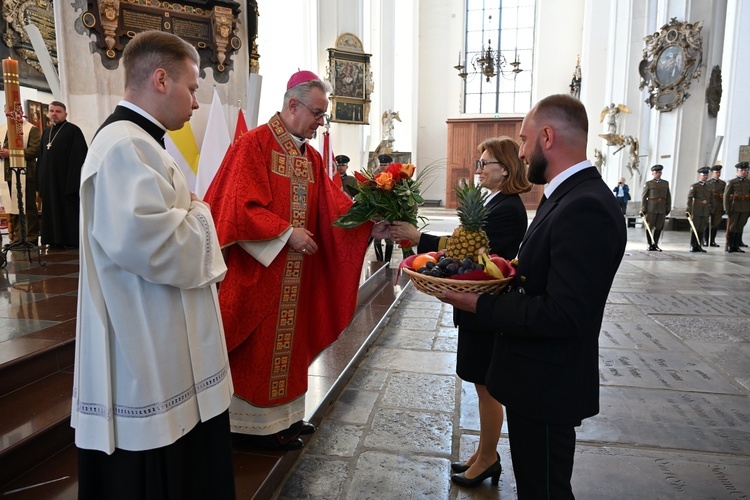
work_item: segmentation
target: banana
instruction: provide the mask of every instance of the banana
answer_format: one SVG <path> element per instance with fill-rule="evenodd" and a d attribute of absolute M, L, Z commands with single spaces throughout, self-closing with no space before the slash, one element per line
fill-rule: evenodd
<path fill-rule="evenodd" d="M 485 270 L 488 274 L 494 278 L 502 279 L 504 277 L 497 265 L 492 262 L 489 257 L 486 253 L 478 254 L 479 261 L 484 265 Z"/>

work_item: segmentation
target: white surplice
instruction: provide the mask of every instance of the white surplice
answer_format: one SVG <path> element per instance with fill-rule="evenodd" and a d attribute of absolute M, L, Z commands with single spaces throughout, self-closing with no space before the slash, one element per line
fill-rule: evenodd
<path fill-rule="evenodd" d="M 94 139 L 81 173 L 81 226 L 80 271 L 73 402 L 71 422 L 76 429 L 76 446 L 111 453 L 117 448 L 134 451 L 153 449 L 171 444 L 201 421 L 206 421 L 228 409 L 233 390 L 215 283 L 223 279 L 226 270 L 208 205 L 190 199 L 188 184 L 176 163 L 154 138 L 130 121 L 118 121 L 104 127 Z"/>

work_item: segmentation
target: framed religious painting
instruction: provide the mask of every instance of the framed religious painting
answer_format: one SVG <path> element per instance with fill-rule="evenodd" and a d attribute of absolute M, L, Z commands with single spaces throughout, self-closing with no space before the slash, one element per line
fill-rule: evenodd
<path fill-rule="evenodd" d="M 29 123 L 35 126 L 41 131 L 43 131 L 43 120 L 42 103 L 37 101 L 27 100 L 27 114 Z"/>
<path fill-rule="evenodd" d="M 41 119 L 42 121 L 42 125 L 43 125 L 41 129 L 43 131 L 52 126 L 51 120 L 49 118 L 49 104 L 43 103 L 41 107 L 42 107 L 42 115 Z"/>
<path fill-rule="evenodd" d="M 657 110 L 668 112 L 680 106 L 690 95 L 687 91 L 692 81 L 700 78 L 702 58 L 702 22 L 692 23 L 683 23 L 672 17 L 671 22 L 661 27 L 660 31 L 645 37 L 646 47 L 643 52 L 644 56 L 639 67 L 641 78 L 640 89 L 647 88 L 648 95 L 645 102 Z"/>
<path fill-rule="evenodd" d="M 367 124 L 367 117 L 369 114 L 370 103 L 359 100 L 351 99 L 340 98 L 332 100 L 331 121 L 343 123 L 362 124 Z"/>
<path fill-rule="evenodd" d="M 327 77 L 333 87 L 330 97 L 332 105 L 331 121 L 336 122 L 358 124 L 369 124 L 370 93 L 373 87 L 370 69 L 370 60 L 371 54 L 366 54 L 363 49 L 361 40 L 355 35 L 350 33 L 344 33 L 337 38 L 335 48 L 329 48 L 329 63 L 327 73 Z"/>

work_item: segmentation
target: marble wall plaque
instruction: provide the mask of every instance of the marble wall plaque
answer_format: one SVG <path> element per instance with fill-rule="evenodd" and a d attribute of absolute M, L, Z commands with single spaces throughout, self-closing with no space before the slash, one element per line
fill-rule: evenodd
<path fill-rule="evenodd" d="M 151 30 L 159 30 L 173 33 L 195 46 L 201 57 L 201 68 L 212 67 L 215 71 L 215 79 L 223 84 L 228 80 L 223 77 L 232 66 L 232 56 L 241 46 L 241 41 L 237 34 L 237 20 L 240 9 L 238 3 L 230 0 L 186 0 L 180 3 L 142 2 L 134 0 L 88 0 L 88 10 L 81 15 L 82 24 L 96 35 L 96 50 L 100 51 L 108 60 L 118 61 L 127 42 L 139 32 Z"/>

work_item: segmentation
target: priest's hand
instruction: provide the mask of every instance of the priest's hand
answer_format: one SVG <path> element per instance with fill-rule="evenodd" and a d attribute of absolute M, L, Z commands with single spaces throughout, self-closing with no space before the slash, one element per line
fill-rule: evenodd
<path fill-rule="evenodd" d="M 309 230 L 299 227 L 293 228 L 293 229 L 288 241 L 288 245 L 295 251 L 308 255 L 315 254 L 318 250 L 318 246 L 312 238 L 313 234 Z"/>
<path fill-rule="evenodd" d="M 467 312 L 476 313 L 477 305 L 479 294 L 473 293 L 461 293 L 448 290 L 439 298 L 442 302 L 450 304 L 459 309 Z"/>
<path fill-rule="evenodd" d="M 384 221 L 376 222 L 373 226 L 370 237 L 377 239 L 390 239 L 391 237 L 390 231 L 390 227 L 388 223 Z"/>
<path fill-rule="evenodd" d="M 1 148 L 0 146 L 0 158 L 7 159 L 5 158 L 9 158 L 9 150 L 4 148 Z"/>

